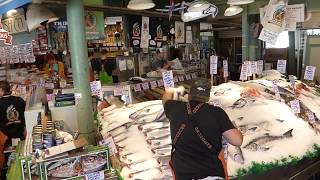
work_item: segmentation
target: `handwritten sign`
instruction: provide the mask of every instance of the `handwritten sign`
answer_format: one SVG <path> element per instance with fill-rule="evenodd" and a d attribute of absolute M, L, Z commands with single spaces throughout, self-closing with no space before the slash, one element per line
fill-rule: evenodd
<path fill-rule="evenodd" d="M 111 136 L 107 137 L 107 138 L 100 141 L 99 144 L 103 146 L 108 147 L 109 149 L 110 156 L 112 156 L 118 153 L 118 151 L 116 147 L 115 143 L 112 136 Z"/>
<path fill-rule="evenodd" d="M 90 83 L 90 87 L 92 96 L 97 96 L 101 98 L 102 98 L 102 92 L 101 81 L 93 81 L 91 82 Z"/>
<path fill-rule="evenodd" d="M 114 96 L 121 96 L 122 94 L 123 87 L 121 86 L 115 86 L 114 89 Z"/>
<path fill-rule="evenodd" d="M 243 63 L 241 69 L 240 80 L 244 80 L 242 81 L 247 80 L 247 64 L 245 63 Z"/>
<path fill-rule="evenodd" d="M 312 124 L 314 124 L 316 122 L 315 117 L 313 112 L 309 111 L 307 113 L 309 123 Z"/>
<path fill-rule="evenodd" d="M 152 89 L 158 88 L 157 87 L 157 81 L 152 81 L 150 82 L 151 88 Z"/>
<path fill-rule="evenodd" d="M 157 83 L 159 87 L 162 87 L 164 84 L 163 80 L 158 80 Z"/>
<path fill-rule="evenodd" d="M 245 61 L 245 62 L 247 66 L 246 65 L 247 69 L 247 76 L 252 76 L 251 65 L 251 61 Z"/>
<path fill-rule="evenodd" d="M 278 60 L 277 65 L 277 71 L 278 71 L 283 74 L 287 73 L 286 72 L 286 67 L 287 61 L 285 60 Z"/>
<path fill-rule="evenodd" d="M 276 80 L 272 81 L 273 89 L 277 100 L 281 101 L 281 98 L 278 86 L 276 81 L 274 81 Z"/>
<path fill-rule="evenodd" d="M 144 90 L 148 90 L 149 88 L 149 84 L 150 83 L 146 82 L 142 84 L 142 89 Z"/>
<path fill-rule="evenodd" d="M 104 175 L 104 171 L 98 171 L 100 172 L 96 172 L 88 174 L 85 175 L 85 180 L 104 180 L 105 179 Z"/>
<path fill-rule="evenodd" d="M 300 112 L 300 104 L 299 100 L 295 99 L 295 100 L 290 101 L 291 108 L 292 110 L 295 114 L 299 114 Z"/>
<path fill-rule="evenodd" d="M 275 45 L 277 41 L 277 39 L 279 35 L 279 33 L 271 31 L 265 28 L 263 28 L 260 34 L 259 39 L 273 45 Z"/>
<path fill-rule="evenodd" d="M 127 66 L 126 61 L 127 60 L 123 59 L 118 58 L 119 68 L 120 71 L 124 71 L 127 70 Z"/>
<path fill-rule="evenodd" d="M 258 74 L 262 74 L 263 70 L 263 66 L 264 66 L 263 60 L 258 60 L 257 63 L 258 68 L 257 72 Z"/>
<path fill-rule="evenodd" d="M 186 80 L 191 80 L 191 75 L 189 74 L 186 75 Z"/>
<path fill-rule="evenodd" d="M 251 64 L 251 70 L 252 74 L 257 74 L 258 72 L 258 62 L 256 61 L 252 61 Z"/>
<path fill-rule="evenodd" d="M 295 84 L 295 79 L 293 75 L 289 75 L 289 79 L 290 83 L 294 90 Z"/>
<path fill-rule="evenodd" d="M 137 92 L 141 91 L 141 84 L 135 84 L 133 87 L 135 92 Z"/>
<path fill-rule="evenodd" d="M 213 55 L 211 56 L 210 57 L 210 74 L 212 75 L 217 74 L 217 71 L 218 57 Z"/>
<path fill-rule="evenodd" d="M 227 60 L 223 60 L 223 67 L 224 73 L 224 77 L 228 77 L 229 76 L 228 65 L 228 61 Z"/>
<path fill-rule="evenodd" d="M 184 81 L 184 77 L 185 76 L 182 75 L 178 76 L 179 81 Z"/>
<path fill-rule="evenodd" d="M 175 81 L 174 83 L 173 72 L 171 71 L 164 71 L 166 72 L 162 72 L 163 82 L 164 87 L 167 88 L 174 88 L 174 85 Z"/>
<path fill-rule="evenodd" d="M 316 67 L 312 66 L 306 66 L 304 75 L 304 79 L 307 80 L 313 81 L 314 79 Z"/>

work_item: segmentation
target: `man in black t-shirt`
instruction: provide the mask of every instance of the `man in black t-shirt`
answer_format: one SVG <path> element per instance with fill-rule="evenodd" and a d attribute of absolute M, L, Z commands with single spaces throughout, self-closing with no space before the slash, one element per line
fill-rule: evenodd
<path fill-rule="evenodd" d="M 170 120 L 170 124 L 172 144 L 171 165 L 175 174 L 175 178 L 178 180 L 201 179 L 205 178 L 212 179 L 224 179 L 226 175 L 223 163 L 225 161 L 218 156 L 222 154 L 222 135 L 231 145 L 240 146 L 242 143 L 242 134 L 236 129 L 223 109 L 205 103 L 209 100 L 211 85 L 210 81 L 206 79 L 198 79 L 192 83 L 189 96 L 189 101 L 188 103 L 172 100 L 172 92 L 168 88 L 163 97 L 164 108 L 166 116 Z"/>

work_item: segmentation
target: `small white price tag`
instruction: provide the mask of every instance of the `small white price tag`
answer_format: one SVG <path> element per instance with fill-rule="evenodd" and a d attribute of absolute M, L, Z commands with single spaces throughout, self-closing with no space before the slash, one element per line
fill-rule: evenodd
<path fill-rule="evenodd" d="M 134 87 L 134 91 L 137 92 L 141 91 L 141 84 L 135 84 Z"/>
<path fill-rule="evenodd" d="M 179 81 L 179 80 L 177 76 L 174 76 L 173 79 L 174 83 L 180 82 Z"/>
<path fill-rule="evenodd" d="M 179 82 L 180 81 L 184 81 L 184 77 L 185 76 L 181 75 L 179 76 L 178 77 Z"/>
<path fill-rule="evenodd" d="M 289 79 L 290 83 L 294 90 L 295 84 L 295 79 L 293 75 L 289 75 Z"/>
<path fill-rule="evenodd" d="M 174 83 L 177 81 L 174 80 L 173 73 L 172 71 L 165 71 L 167 72 L 162 72 L 163 82 L 164 87 L 167 88 L 172 88 L 174 87 Z M 177 79 L 175 76 L 176 80 L 177 80 Z"/>
<path fill-rule="evenodd" d="M 258 67 L 257 72 L 258 74 L 262 74 L 263 70 L 263 66 L 264 66 L 263 60 L 258 60 L 257 63 L 258 63 Z"/>
<path fill-rule="evenodd" d="M 277 63 L 277 71 L 278 71 L 283 74 L 287 73 L 286 72 L 286 70 L 287 60 L 278 60 Z"/>
<path fill-rule="evenodd" d="M 158 87 L 160 87 L 164 86 L 164 84 L 163 80 L 159 80 L 157 81 Z"/>
<path fill-rule="evenodd" d="M 191 75 L 189 74 L 186 75 L 186 80 L 191 80 Z"/>
<path fill-rule="evenodd" d="M 313 112 L 309 111 L 307 113 L 309 123 L 312 124 L 314 124 L 316 122 L 315 117 Z"/>
<path fill-rule="evenodd" d="M 96 172 L 88 174 L 85 175 L 85 180 L 104 180 L 105 179 L 104 175 L 104 171 L 98 171 L 100 172 Z"/>
<path fill-rule="evenodd" d="M 90 82 L 90 84 L 91 92 L 92 96 L 97 96 L 101 98 L 102 98 L 102 92 L 101 81 L 94 81 Z"/>
<path fill-rule="evenodd" d="M 251 68 L 251 61 L 245 61 L 245 62 L 247 66 L 246 65 L 247 69 L 247 75 L 248 77 L 252 75 Z"/>
<path fill-rule="evenodd" d="M 223 67 L 224 73 L 224 77 L 228 77 L 229 76 L 228 65 L 228 61 L 227 60 L 223 60 Z"/>
<path fill-rule="evenodd" d="M 197 78 L 197 74 L 196 73 L 192 73 L 191 77 L 192 75 L 192 79 L 193 79 Z"/>
<path fill-rule="evenodd" d="M 299 100 L 295 99 L 295 100 L 290 101 L 291 108 L 292 110 L 295 114 L 299 114 L 300 112 L 300 104 Z"/>
<path fill-rule="evenodd" d="M 123 87 L 121 86 L 115 86 L 114 89 L 114 96 L 121 96 L 122 94 Z"/>
<path fill-rule="evenodd" d="M 306 66 L 305 70 L 304 79 L 307 80 L 313 81 L 314 79 L 316 67 L 314 66 Z"/>
<path fill-rule="evenodd" d="M 240 80 L 244 80 L 242 81 L 247 80 L 247 64 L 245 63 L 243 63 L 241 69 Z"/>
<path fill-rule="evenodd" d="M 142 86 L 143 90 L 148 90 L 149 88 L 149 83 L 147 82 L 143 83 Z"/>
<path fill-rule="evenodd" d="M 157 87 L 157 81 L 151 81 L 150 84 L 151 85 L 151 89 L 153 89 Z"/>
<path fill-rule="evenodd" d="M 258 72 L 258 62 L 256 61 L 252 61 L 251 64 L 251 70 L 252 74 L 257 74 Z"/>
<path fill-rule="evenodd" d="M 277 83 L 275 80 L 273 81 L 272 81 L 274 93 L 275 93 L 275 96 L 277 100 L 281 101 L 281 98 Z"/>
<path fill-rule="evenodd" d="M 217 74 L 217 71 L 218 57 L 213 55 L 211 56 L 210 57 L 210 74 L 212 75 Z"/>

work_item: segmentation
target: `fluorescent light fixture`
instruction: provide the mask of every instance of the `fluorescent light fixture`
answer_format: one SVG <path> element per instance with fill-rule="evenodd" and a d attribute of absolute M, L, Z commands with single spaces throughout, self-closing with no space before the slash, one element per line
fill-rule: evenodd
<path fill-rule="evenodd" d="M 35 3 L 31 4 L 30 4 L 27 9 L 26 16 L 28 28 L 30 32 L 41 26 L 44 23 L 50 23 L 58 20 L 59 18 L 51 11 L 47 8 L 41 4 Z"/>
<path fill-rule="evenodd" d="M 243 5 L 252 3 L 256 0 L 228 0 L 227 4 L 232 5 Z"/>
<path fill-rule="evenodd" d="M 9 10 L 6 14 L 7 16 L 11 16 L 16 13 L 17 13 L 17 10 L 16 9 L 13 9 Z"/>
<path fill-rule="evenodd" d="M 128 9 L 137 10 L 144 10 L 153 8 L 155 5 L 153 1 L 151 0 L 130 0 L 127 6 Z"/>
<path fill-rule="evenodd" d="M 239 6 L 231 6 L 225 10 L 224 16 L 233 16 L 238 14 L 242 12 L 243 10 L 244 9 Z"/>

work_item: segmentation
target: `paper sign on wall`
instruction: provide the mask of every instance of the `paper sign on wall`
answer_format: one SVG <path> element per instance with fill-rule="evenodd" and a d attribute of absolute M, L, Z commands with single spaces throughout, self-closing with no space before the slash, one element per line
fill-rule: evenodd
<path fill-rule="evenodd" d="M 258 74 L 262 74 L 263 70 L 263 65 L 264 67 L 263 60 L 258 60 L 257 63 L 258 68 L 257 71 Z"/>
<path fill-rule="evenodd" d="M 218 57 L 213 55 L 211 56 L 210 57 L 210 74 L 212 75 L 217 74 L 217 71 Z"/>
<path fill-rule="evenodd" d="M 291 108 L 294 113 L 296 114 L 300 113 L 300 104 L 299 100 L 295 99 L 295 100 L 290 101 Z"/>
<path fill-rule="evenodd" d="M 151 88 L 152 89 L 153 89 L 157 87 L 157 82 L 156 81 L 152 81 L 150 82 Z"/>
<path fill-rule="evenodd" d="M 227 60 L 223 60 L 223 67 L 224 73 L 224 77 L 228 77 L 229 76 L 228 65 L 228 61 Z"/>
<path fill-rule="evenodd" d="M 173 72 L 171 71 L 164 71 L 166 72 L 162 72 L 163 82 L 164 87 L 167 88 L 174 88 L 174 83 Z"/>
<path fill-rule="evenodd" d="M 252 61 L 251 64 L 251 70 L 252 74 L 257 74 L 258 72 L 258 62 L 256 61 Z"/>
<path fill-rule="evenodd" d="M 286 21 L 297 22 L 304 22 L 305 18 L 305 9 L 304 4 L 291 4 L 293 5 L 288 5 L 286 6 L 285 15 L 285 19 Z"/>
<path fill-rule="evenodd" d="M 149 83 L 147 82 L 143 83 L 142 86 L 143 90 L 148 90 L 149 88 Z"/>
<path fill-rule="evenodd" d="M 313 81 L 314 79 L 316 67 L 314 66 L 306 66 L 305 70 L 304 79 L 307 80 Z"/>
<path fill-rule="evenodd" d="M 278 71 L 283 74 L 287 73 L 286 72 L 286 68 L 287 62 L 286 60 L 278 60 L 277 63 L 277 71 Z"/>

